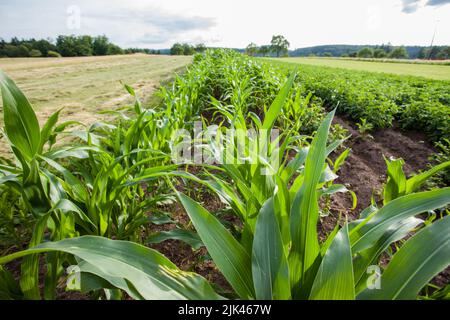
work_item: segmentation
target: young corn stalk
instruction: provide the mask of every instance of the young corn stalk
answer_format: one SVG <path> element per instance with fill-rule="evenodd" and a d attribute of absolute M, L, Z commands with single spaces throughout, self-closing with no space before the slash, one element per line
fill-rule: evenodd
<path fill-rule="evenodd" d="M 13 81 L 0 71 L 0 84 L 4 109 L 5 134 L 16 160 L 16 165 L 0 165 L 0 184 L 19 193 L 26 206 L 26 210 L 32 213 L 36 222 L 29 248 L 39 244 L 44 240 L 44 234 L 48 230 L 48 238 L 54 241 L 84 235 L 96 235 L 138 241 L 142 226 L 150 222 L 146 213 L 168 197 L 161 190 L 159 181 L 148 181 L 145 186 L 126 183 L 136 175 L 144 172 L 149 176 L 148 165 L 152 165 L 151 171 L 160 175 L 161 172 L 174 170 L 176 166 L 167 163 L 170 158 L 164 152 L 166 145 L 156 144 L 160 141 L 159 132 L 152 113 L 142 110 L 137 100 L 135 106 L 137 118 L 117 126 L 96 123 L 85 132 L 72 133 L 85 142 L 80 145 L 72 146 L 53 147 L 56 138 L 72 121 L 57 125 L 60 110 L 52 115 L 40 129 L 35 113 L 27 99 Z M 36 255 L 25 258 L 22 268 L 21 289 L 25 298 L 36 299 L 40 298 L 38 273 L 39 261 Z M 50 254 L 47 265 L 48 269 L 44 296 L 49 299 L 54 298 L 56 281 L 62 274 L 62 261 L 59 253 Z M 155 145 L 162 150 L 150 149 Z"/>

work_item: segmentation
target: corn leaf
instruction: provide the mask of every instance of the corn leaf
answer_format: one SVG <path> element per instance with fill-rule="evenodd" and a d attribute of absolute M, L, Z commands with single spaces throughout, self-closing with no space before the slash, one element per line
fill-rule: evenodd
<path fill-rule="evenodd" d="M 249 299 L 254 297 L 253 283 L 251 272 L 251 260 L 249 255 L 239 243 L 223 225 L 211 214 L 199 204 L 183 194 L 178 194 L 181 202 L 189 216 L 199 235 L 208 250 L 208 252 L 219 269 L 237 293 L 243 299 Z"/>
<path fill-rule="evenodd" d="M 392 200 L 405 195 L 406 187 L 406 177 L 403 170 L 404 162 L 402 159 L 398 159 L 391 161 L 385 159 L 387 167 L 388 178 L 389 177 L 383 193 L 384 204 L 386 204 Z"/>
<path fill-rule="evenodd" d="M 264 205 L 258 215 L 253 243 L 252 260 L 252 268 L 253 280 L 255 288 L 256 298 L 262 300 L 273 300 L 271 299 L 283 300 L 290 299 L 290 294 L 289 273 L 287 259 L 284 251 L 282 239 L 279 226 L 275 214 L 274 201 L 272 197 Z"/>
<path fill-rule="evenodd" d="M 354 280 L 353 273 L 352 256 L 349 238 L 348 235 L 348 225 L 346 224 L 336 235 L 323 258 L 315 279 L 309 299 L 314 300 L 354 300 L 355 298 Z"/>
<path fill-rule="evenodd" d="M 54 113 L 48 118 L 41 131 L 41 140 L 39 146 L 38 152 L 40 155 L 43 151 L 44 146 L 47 141 L 49 141 L 50 138 L 52 134 L 52 132 L 59 118 L 59 115 L 62 110 L 62 108 Z"/>
<path fill-rule="evenodd" d="M 163 231 L 155 233 L 151 235 L 147 238 L 147 243 L 160 243 L 167 240 L 179 240 L 184 242 L 189 245 L 195 250 L 197 250 L 204 246 L 204 244 L 196 233 L 191 231 L 178 228 L 168 231 Z"/>
<path fill-rule="evenodd" d="M 450 215 L 434 223 L 420 231 L 417 235 L 408 240 L 394 256 L 381 277 L 381 289 L 367 289 L 358 296 L 359 299 L 405 300 L 409 300 L 416 299 L 418 292 L 436 275 L 450 264 Z"/>
<path fill-rule="evenodd" d="M 0 264 L 4 264 L 15 259 L 29 255 L 35 255 L 39 253 L 59 251 L 72 254 L 98 269 L 103 275 L 107 275 L 109 280 L 113 278 L 122 278 L 130 282 L 139 294 L 146 299 L 165 299 L 169 300 L 176 299 L 221 299 L 204 278 L 194 273 L 184 272 L 178 269 L 172 262 L 156 251 L 131 242 L 110 240 L 105 238 L 92 236 L 83 236 L 85 237 L 67 239 L 57 242 L 46 242 L 32 248 L 9 255 L 0 258 Z"/>
<path fill-rule="evenodd" d="M 450 167 L 450 161 L 446 161 L 448 162 L 445 162 L 435 166 L 431 169 L 427 171 L 420 174 L 418 174 L 407 180 L 406 185 L 406 194 L 411 193 L 417 190 L 430 178 L 434 175 L 443 170 L 449 167 Z"/>
<path fill-rule="evenodd" d="M 262 130 L 270 130 L 273 126 L 283 107 L 287 98 L 292 87 L 295 76 L 295 73 L 293 73 L 282 88 L 273 102 L 270 107 L 265 114 L 265 118 L 262 126 Z"/>
<path fill-rule="evenodd" d="M 353 252 L 356 253 L 365 249 L 372 247 L 389 228 L 394 225 L 403 220 L 428 211 L 444 207 L 450 202 L 450 188 L 444 188 L 431 191 L 407 195 L 396 199 L 390 202 L 382 208 L 377 211 L 373 216 L 369 216 L 367 223 L 360 223 L 361 226 L 354 227 L 350 232 L 350 238 Z"/>
<path fill-rule="evenodd" d="M 356 256 L 353 263 L 356 287 L 365 288 L 365 284 L 363 280 L 365 280 L 367 275 L 366 273 L 367 269 L 370 265 L 376 265 L 377 263 L 376 259 L 394 242 L 399 241 L 405 237 L 415 228 L 424 221 L 415 217 L 411 217 L 406 219 L 402 220 L 388 228 L 381 238 L 376 243 L 373 247 L 360 252 Z"/>
<path fill-rule="evenodd" d="M 13 145 L 17 148 L 28 161 L 34 157 L 38 151 L 40 144 L 40 127 L 36 116 L 31 105 L 25 96 L 15 84 L 4 72 L 0 70 L 0 86 L 3 102 L 5 129 L 9 139 Z"/>
<path fill-rule="evenodd" d="M 326 151 L 328 134 L 332 120 L 334 115 L 334 111 L 329 113 L 321 125 L 312 143 L 306 159 L 304 174 L 304 181 L 299 190 L 292 205 L 290 218 L 291 226 L 292 247 L 289 258 L 289 267 L 291 275 L 291 285 L 293 289 L 293 294 L 295 298 L 306 299 L 312 286 L 317 269 L 320 263 L 320 249 L 317 232 L 317 225 L 319 213 L 317 187 L 322 175 L 326 158 Z"/>

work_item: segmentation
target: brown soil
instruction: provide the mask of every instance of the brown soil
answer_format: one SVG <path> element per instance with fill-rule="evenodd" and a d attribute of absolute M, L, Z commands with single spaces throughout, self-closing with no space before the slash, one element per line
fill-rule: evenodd
<path fill-rule="evenodd" d="M 352 136 L 346 143 L 347 147 L 351 148 L 351 152 L 345 163 L 341 168 L 337 182 L 345 185 L 356 193 L 358 200 L 358 205 L 355 212 L 359 213 L 363 209 L 369 206 L 373 194 L 378 202 L 379 195 L 387 178 L 386 173 L 386 165 L 384 157 L 389 158 L 401 158 L 405 160 L 404 171 L 409 176 L 422 170 L 426 169 L 429 162 L 428 159 L 435 151 L 429 143 L 425 142 L 425 136 L 416 132 L 404 132 L 390 128 L 377 131 L 370 136 L 363 136 L 346 120 L 340 117 L 336 116 L 334 122 L 342 126 L 349 131 Z M 349 209 L 351 206 L 351 197 L 346 197 L 335 201 Z"/>
<path fill-rule="evenodd" d="M 148 246 L 160 252 L 175 264 L 182 270 L 195 272 L 201 275 L 211 282 L 215 284 L 225 292 L 229 293 L 233 292 L 231 285 L 227 281 L 217 268 L 213 261 L 209 257 L 208 253 L 205 247 L 195 250 L 187 244 L 178 240 L 167 240 L 157 244 L 148 244 Z M 153 233 L 172 230 L 180 225 L 188 229 L 191 223 L 188 216 L 182 207 L 179 203 L 175 203 L 166 207 L 164 211 L 171 213 L 171 217 L 175 223 L 162 225 L 150 224 L 146 232 L 147 236 Z M 204 192 L 199 194 L 196 200 L 203 204 L 206 209 L 211 212 L 215 212 L 223 207 L 223 204 L 217 199 Z M 198 185 L 193 183 L 190 187 L 198 188 Z M 198 198 L 207 198 L 206 201 L 202 201 Z"/>

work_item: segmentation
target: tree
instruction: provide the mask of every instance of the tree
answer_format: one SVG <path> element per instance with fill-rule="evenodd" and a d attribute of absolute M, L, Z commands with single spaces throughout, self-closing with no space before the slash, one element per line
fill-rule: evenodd
<path fill-rule="evenodd" d="M 76 38 L 77 48 L 77 55 L 80 56 L 92 56 L 93 54 L 93 40 L 91 36 L 85 35 Z"/>
<path fill-rule="evenodd" d="M 192 55 L 196 52 L 195 51 L 194 47 L 186 43 L 184 43 L 183 46 L 183 54 L 187 56 L 190 55 Z"/>
<path fill-rule="evenodd" d="M 199 53 L 201 53 L 207 50 L 206 46 L 202 43 L 199 44 L 198 43 L 195 47 L 195 51 Z"/>
<path fill-rule="evenodd" d="M 444 59 L 449 59 L 450 57 L 450 46 L 445 46 L 447 47 L 442 47 L 444 48 L 440 51 L 444 54 Z"/>
<path fill-rule="evenodd" d="M 269 45 L 263 45 L 259 47 L 258 52 L 260 54 L 264 57 L 268 55 L 270 53 L 271 49 Z"/>
<path fill-rule="evenodd" d="M 109 41 L 107 37 L 103 35 L 104 36 L 99 36 L 94 38 L 93 43 L 93 55 L 99 56 L 103 55 L 107 55 L 110 48 L 109 45 L 110 47 Z"/>
<path fill-rule="evenodd" d="M 6 56 L 5 49 L 6 44 L 7 44 L 5 40 L 1 38 L 0 39 L 0 57 L 4 57 Z"/>
<path fill-rule="evenodd" d="M 19 45 L 17 48 L 18 57 L 28 57 L 30 56 L 30 52 L 28 47 L 22 44 L 23 45 Z"/>
<path fill-rule="evenodd" d="M 397 59 L 407 59 L 409 56 L 407 51 L 406 51 L 405 47 L 401 46 L 402 47 L 397 47 L 393 49 L 391 53 L 389 55 L 390 58 Z"/>
<path fill-rule="evenodd" d="M 246 47 L 246 51 L 245 51 L 247 55 L 251 56 L 255 56 L 258 51 L 258 47 L 255 43 L 251 43 Z"/>
<path fill-rule="evenodd" d="M 377 48 L 379 49 L 375 49 L 373 55 L 376 58 L 383 58 L 387 57 L 387 54 L 385 50 L 381 48 Z"/>
<path fill-rule="evenodd" d="M 55 45 L 48 40 L 41 39 L 41 40 L 36 41 L 33 45 L 33 49 L 39 50 L 42 54 L 43 56 L 47 56 L 49 51 L 56 51 L 57 49 Z"/>
<path fill-rule="evenodd" d="M 116 45 L 111 43 L 108 44 L 107 55 L 120 55 L 124 54 L 124 53 L 123 49 Z"/>
<path fill-rule="evenodd" d="M 325 52 L 321 55 L 324 57 L 332 57 L 333 56 L 332 53 L 328 52 Z"/>
<path fill-rule="evenodd" d="M 93 53 L 93 40 L 91 36 L 79 36 L 77 37 L 72 35 L 70 36 L 58 36 L 56 45 L 58 51 L 61 55 L 66 57 L 77 56 L 91 56 Z"/>
<path fill-rule="evenodd" d="M 272 37 L 271 44 L 271 51 L 276 53 L 276 57 L 280 57 L 281 54 L 285 53 L 285 55 L 288 51 L 289 46 L 290 48 L 290 44 L 288 41 L 284 36 L 280 35 L 275 35 Z"/>
<path fill-rule="evenodd" d="M 77 51 L 75 37 L 73 36 L 64 36 L 60 35 L 59 37 L 58 35 L 56 42 L 57 50 L 62 56 L 67 57 L 77 56 Z"/>
<path fill-rule="evenodd" d="M 418 55 L 418 59 L 427 59 L 429 55 L 429 49 L 428 49 L 424 47 L 422 48 L 421 48 Z"/>
<path fill-rule="evenodd" d="M 170 54 L 175 56 L 179 56 L 183 55 L 184 50 L 183 49 L 183 45 L 180 43 L 175 43 L 170 50 Z"/>
<path fill-rule="evenodd" d="M 374 56 L 374 52 L 373 49 L 369 48 L 370 47 L 365 47 L 358 51 L 357 57 L 358 56 L 360 58 L 372 58 Z"/>
<path fill-rule="evenodd" d="M 6 44 L 4 48 L 4 54 L 8 57 L 18 57 L 18 47 L 10 44 Z"/>
<path fill-rule="evenodd" d="M 17 37 L 13 37 L 10 42 L 11 45 L 18 47 L 21 43 L 21 42 Z"/>
<path fill-rule="evenodd" d="M 384 50 L 387 54 L 388 55 L 392 52 L 394 48 L 390 42 L 389 42 L 386 44 L 383 43 L 380 48 Z"/>

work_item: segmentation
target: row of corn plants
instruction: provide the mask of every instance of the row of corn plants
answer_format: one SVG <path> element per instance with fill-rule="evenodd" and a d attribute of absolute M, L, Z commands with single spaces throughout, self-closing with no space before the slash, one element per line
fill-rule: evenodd
<path fill-rule="evenodd" d="M 122 298 L 124 292 L 133 299 L 390 299 L 446 298 L 450 287 L 436 288 L 433 293 L 424 292 L 432 278 L 450 264 L 450 220 L 444 208 L 450 203 L 450 188 L 421 191 L 421 187 L 433 175 L 449 166 L 449 161 L 408 179 L 403 173 L 401 160 L 387 162 L 389 178 L 384 189 L 384 204 L 375 204 L 362 211 L 358 220 L 349 222 L 344 216 L 323 242 L 316 231 L 320 216 L 320 200 L 338 192 L 350 192 L 356 205 L 355 195 L 343 185 L 335 183 L 340 167 L 350 151 L 341 146 L 347 137 L 331 125 L 335 111 L 327 114 L 320 98 L 312 95 L 302 83 L 301 72 L 291 73 L 287 80 L 285 72 L 228 50 L 213 50 L 197 56 L 182 76 L 177 76 L 171 86 L 160 89 L 160 104 L 150 108 L 142 105 L 135 91 L 129 85 L 124 88 L 136 99 L 133 105 L 117 112 L 115 121 L 96 123 L 82 130 L 72 128 L 73 122 L 58 123 L 59 111 L 52 115 L 41 128 L 31 105 L 13 81 L 0 71 L 0 85 L 3 101 L 5 129 L 4 134 L 15 158 L 13 162 L 0 165 L 0 185 L 5 194 L 19 198 L 21 205 L 13 209 L 32 222 L 33 230 L 26 249 L 0 256 L 0 297 L 18 299 L 54 299 L 57 285 L 65 275 L 66 267 L 72 266 L 75 289 L 112 299 Z M 185 209 L 196 231 L 182 227 L 204 247 L 233 289 L 233 293 L 224 295 L 199 274 L 182 271 L 162 254 L 143 245 L 142 233 L 156 215 L 163 213 L 164 204 L 178 201 Z M 192 132 L 197 120 L 202 122 L 203 138 L 192 137 L 213 161 L 224 156 L 234 160 L 226 163 L 198 164 L 191 162 L 173 164 L 171 156 L 176 144 L 173 138 L 177 129 Z M 180 191 L 180 184 L 188 188 L 194 183 L 200 185 L 217 196 L 238 221 L 232 228 L 222 220 L 218 212 L 208 212 L 194 197 Z M 20 280 L 16 280 L 3 265 L 22 257 Z M 255 132 L 242 138 L 225 136 L 228 129 Z M 374 280 L 366 271 L 371 267 L 377 267 L 381 273 Z M 423 213 L 434 212 L 435 222 L 424 221 Z M 282 133 L 273 141 L 267 133 L 277 128 Z M 67 135 L 73 139 L 69 146 L 56 143 Z M 392 253 L 389 263 L 382 266 L 381 259 L 386 252 Z M 41 279 L 42 260 L 39 254 L 45 254 L 45 279 Z M 381 283 L 374 289 L 370 280 Z M 329 157 L 332 153 L 338 153 L 333 162 Z M 44 281 L 43 293 L 38 287 Z"/>

